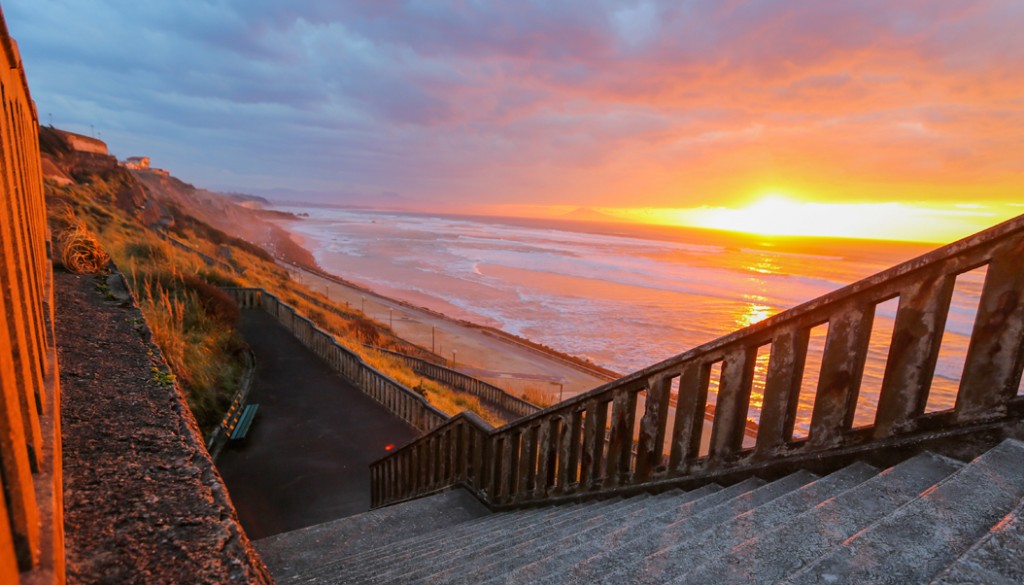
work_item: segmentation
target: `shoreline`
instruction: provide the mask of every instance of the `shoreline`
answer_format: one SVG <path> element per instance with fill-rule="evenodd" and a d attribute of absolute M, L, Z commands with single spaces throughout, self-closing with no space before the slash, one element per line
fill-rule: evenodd
<path fill-rule="evenodd" d="M 286 268 L 298 269 L 347 287 L 382 298 L 392 303 L 403 306 L 411 310 L 424 312 L 466 327 L 470 327 L 501 338 L 509 342 L 535 351 L 548 359 L 555 359 L 599 377 L 606 377 L 609 381 L 620 378 L 623 374 L 593 363 L 588 360 L 558 350 L 523 337 L 509 333 L 499 328 L 452 316 L 440 311 L 387 295 L 329 272 L 320 266 L 306 244 L 305 238 L 285 227 L 279 226 L 288 234 L 293 244 L 308 254 L 313 263 L 309 264 L 284 254 L 285 258 L 280 260 L 287 264 Z M 292 218 L 278 218 L 273 223 L 282 223 L 303 220 L 296 216 Z"/>
<path fill-rule="evenodd" d="M 297 281 L 332 300 L 360 310 L 368 317 L 391 327 L 396 336 L 431 351 L 446 361 L 449 366 L 499 387 L 516 396 L 540 393 L 547 401 L 554 402 L 586 392 L 620 377 L 619 373 L 492 327 L 453 317 L 435 310 L 388 296 L 334 274 L 329 273 L 317 264 L 310 266 L 292 254 L 278 253 L 276 259 Z M 303 237 L 288 228 L 287 223 L 302 220 L 297 218 L 270 220 L 290 236 L 291 244 L 312 256 Z M 278 252 L 290 247 L 280 246 Z"/>
<path fill-rule="evenodd" d="M 560 393 L 566 398 L 587 392 L 618 377 L 588 368 L 554 353 L 522 342 L 504 333 L 386 296 L 331 274 L 282 261 L 282 265 L 298 281 L 335 302 L 343 302 L 348 306 L 360 309 L 368 317 L 391 327 L 396 336 L 428 350 L 442 358 L 448 366 L 499 387 L 512 394 L 520 397 L 529 392 L 539 392 L 551 402 L 557 402 Z"/>
<path fill-rule="evenodd" d="M 499 387 L 512 394 L 526 398 L 525 390 L 539 391 L 553 404 L 589 391 L 622 377 L 622 375 L 494 328 L 451 317 L 438 311 L 386 296 L 326 271 L 317 264 L 313 267 L 304 266 L 293 258 L 278 257 L 278 263 L 289 271 L 291 275 L 314 291 L 323 293 L 330 300 L 352 306 L 358 301 L 365 316 L 387 324 L 374 309 L 386 309 L 391 328 L 398 337 L 424 348 L 432 346 L 437 332 L 454 331 L 463 333 L 446 339 L 457 347 L 448 366 Z M 289 235 L 292 244 L 313 256 L 306 247 L 305 238 L 280 224 L 300 220 L 301 218 L 274 220 L 283 232 Z M 704 428 L 700 447 L 705 450 L 709 447 L 714 411 L 705 413 Z M 425 344 L 422 329 L 410 336 L 410 322 L 431 328 Z M 507 366 L 498 370 L 485 367 L 467 367 L 476 361 Z M 756 430 L 747 427 L 747 436 L 756 435 Z M 458 355 L 464 356 L 465 362 L 455 363 Z M 434 353 L 444 359 L 444 348 Z M 674 404 L 670 409 L 670 415 L 674 414 Z M 394 319 L 397 310 L 399 319 Z"/>

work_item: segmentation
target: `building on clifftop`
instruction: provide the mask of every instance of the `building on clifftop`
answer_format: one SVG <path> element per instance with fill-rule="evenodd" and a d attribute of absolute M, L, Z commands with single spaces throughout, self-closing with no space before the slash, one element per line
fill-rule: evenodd
<path fill-rule="evenodd" d="M 151 158 L 143 156 L 134 156 L 126 159 L 123 164 L 124 167 L 131 170 L 144 170 L 149 168 Z"/>

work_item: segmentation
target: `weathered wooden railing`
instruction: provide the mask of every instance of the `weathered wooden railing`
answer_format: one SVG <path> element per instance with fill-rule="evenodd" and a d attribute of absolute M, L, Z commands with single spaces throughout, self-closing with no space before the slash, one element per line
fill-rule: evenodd
<path fill-rule="evenodd" d="M 360 356 L 337 342 L 331 334 L 323 330 L 288 304 L 282 302 L 274 295 L 262 289 L 250 288 L 224 288 L 225 292 L 237 301 L 240 307 L 261 309 L 272 315 L 304 345 L 375 400 L 418 429 L 428 431 L 437 427 L 448 420 L 449 416 L 434 407 L 422 396 L 364 362 Z"/>
<path fill-rule="evenodd" d="M 944 438 L 953 442 L 1020 423 L 1024 399 L 1017 396 L 1024 359 L 1024 215 L 804 304 L 495 430 L 474 418 L 460 416 L 371 466 L 373 506 L 386 505 L 460 483 L 496 508 L 671 485 L 691 485 L 758 474 L 769 475 L 800 465 L 823 467 L 860 454 L 903 451 Z M 987 270 L 954 409 L 936 412 L 925 411 L 957 275 L 985 266 Z M 855 428 L 853 421 L 877 304 L 898 298 L 898 307 L 873 424 Z M 794 431 L 811 328 L 828 323 L 827 332 L 807 437 L 797 437 Z M 744 447 L 744 435 L 758 349 L 771 346 L 756 436 L 752 446 Z M 711 370 L 720 367 L 715 415 L 706 452 L 701 449 Z M 672 418 L 671 388 L 679 385 Z"/>
<path fill-rule="evenodd" d="M 471 394 L 512 414 L 522 417 L 538 412 L 542 408 L 508 393 L 502 389 L 453 369 L 418 358 L 381 348 L 373 348 L 379 351 L 402 361 L 416 373 L 442 383 L 450 387 L 464 391 Z"/>
<path fill-rule="evenodd" d="M 0 499 L 0 583 L 18 583 L 20 578 L 64 583 L 64 568 L 59 388 L 53 336 L 53 289 L 38 139 L 38 117 L 29 93 L 16 44 L 9 36 L 0 12 L 0 97 L 3 117 L 0 126 L 0 176 L 3 192 L 0 202 L 0 465 L 3 493 Z"/>

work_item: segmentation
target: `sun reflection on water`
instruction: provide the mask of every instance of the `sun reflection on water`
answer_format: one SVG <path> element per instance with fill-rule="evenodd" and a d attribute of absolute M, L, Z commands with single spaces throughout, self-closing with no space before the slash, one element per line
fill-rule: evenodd
<path fill-rule="evenodd" d="M 746 305 L 742 312 L 736 316 L 735 321 L 739 328 L 743 328 L 759 322 L 769 317 L 774 314 L 774 310 L 770 306 L 758 303 L 751 302 Z"/>
<path fill-rule="evenodd" d="M 745 267 L 748 270 L 760 274 L 769 275 L 776 274 L 780 272 L 781 267 L 774 258 L 767 256 L 761 256 L 757 261 L 752 264 Z"/>

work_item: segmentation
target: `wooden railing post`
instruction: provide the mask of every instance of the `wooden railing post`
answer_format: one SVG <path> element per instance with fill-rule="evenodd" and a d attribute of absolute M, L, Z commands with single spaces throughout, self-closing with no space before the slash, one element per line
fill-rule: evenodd
<path fill-rule="evenodd" d="M 536 427 L 531 426 L 525 428 L 521 434 L 521 448 L 519 461 L 517 495 L 519 499 L 529 499 L 532 489 L 531 484 L 535 474 L 536 452 L 536 446 L 535 439 Z"/>
<path fill-rule="evenodd" d="M 721 375 L 709 450 L 709 459 L 715 462 L 729 459 L 741 446 L 746 420 L 746 413 L 752 384 L 756 347 L 740 347 L 726 354 L 722 362 Z"/>
<path fill-rule="evenodd" d="M 558 418 L 543 419 L 537 428 L 537 465 L 534 483 L 534 491 L 537 497 L 543 497 L 547 495 L 553 471 L 552 466 L 557 453 L 553 441 L 558 439 L 552 436 L 552 427 Z"/>
<path fill-rule="evenodd" d="M 809 441 L 817 447 L 836 445 L 845 431 L 850 428 L 855 411 L 857 397 L 868 347 L 874 312 L 874 304 L 866 306 L 861 302 L 841 309 L 830 319 L 812 417 Z"/>
<path fill-rule="evenodd" d="M 633 437 L 637 397 L 637 391 L 628 387 L 617 392 L 612 403 L 612 420 L 606 465 L 606 476 L 605 485 L 610 487 L 629 482 L 630 467 L 632 455 Z"/>
<path fill-rule="evenodd" d="M 956 406 L 957 418 L 961 421 L 979 420 L 1005 414 L 1007 401 L 1016 394 L 1024 361 L 1024 237 L 1019 237 L 1004 244 L 994 252 L 989 264 L 967 355 Z"/>
<path fill-rule="evenodd" d="M 921 275 L 918 280 L 900 292 L 899 303 L 877 407 L 873 437 L 882 438 L 913 430 L 914 418 L 923 414 L 938 357 L 956 278 L 954 274 L 945 273 L 941 266 Z"/>
<path fill-rule="evenodd" d="M 782 447 L 791 439 L 795 420 L 808 345 L 810 327 L 792 326 L 781 330 L 772 339 L 768 370 L 766 374 L 764 394 L 756 443 L 756 451 L 759 455 L 768 456 Z"/>
<path fill-rule="evenodd" d="M 680 474 L 684 472 L 687 464 L 699 455 L 710 376 L 710 364 L 694 360 L 685 364 L 680 376 L 680 384 L 676 410 L 676 417 L 673 434 L 669 468 L 670 473 Z"/>
<path fill-rule="evenodd" d="M 642 482 L 650 478 L 654 469 L 662 465 L 664 437 L 666 427 L 671 385 L 671 379 L 666 373 L 652 378 L 648 383 L 648 392 L 644 414 L 641 420 L 637 451 L 637 459 L 635 477 L 635 481 Z"/>

